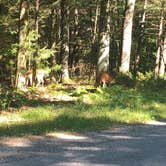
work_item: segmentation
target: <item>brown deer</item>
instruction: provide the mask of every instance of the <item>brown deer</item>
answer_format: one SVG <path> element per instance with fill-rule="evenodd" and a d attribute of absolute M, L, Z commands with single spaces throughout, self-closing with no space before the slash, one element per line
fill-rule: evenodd
<path fill-rule="evenodd" d="M 107 72 L 102 72 L 102 74 L 101 72 L 97 78 L 97 84 L 102 87 L 104 87 L 109 86 L 111 82 L 113 79 L 113 77 Z"/>

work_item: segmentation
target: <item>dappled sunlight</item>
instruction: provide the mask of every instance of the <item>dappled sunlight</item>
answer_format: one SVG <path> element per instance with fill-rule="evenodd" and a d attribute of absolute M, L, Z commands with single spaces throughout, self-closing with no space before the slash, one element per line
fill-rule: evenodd
<path fill-rule="evenodd" d="M 55 101 L 76 101 L 77 99 L 77 98 L 70 95 L 70 93 L 68 93 L 67 89 L 61 90 L 57 89 L 58 88 L 53 88 L 49 89 L 48 87 L 40 87 L 38 88 L 33 92 L 34 91 L 32 91 L 29 96 L 30 99 L 34 99 L 35 100 L 40 99 L 44 101 L 52 102 Z M 61 87 L 59 88 L 61 89 Z"/>
<path fill-rule="evenodd" d="M 62 94 L 58 94 L 60 95 L 56 95 L 53 99 L 53 100 L 58 101 L 75 101 L 78 99 L 76 97 L 72 97 L 68 95 Z"/>
<path fill-rule="evenodd" d="M 110 138 L 115 139 L 135 139 L 133 137 L 125 135 L 119 135 L 117 136 L 113 136 Z M 138 138 L 137 137 L 137 139 L 138 139 Z"/>
<path fill-rule="evenodd" d="M 73 147 L 67 147 L 66 150 L 79 151 L 91 151 L 95 152 L 96 151 L 100 151 L 106 149 L 103 147 L 104 148 L 100 147 L 91 147 L 93 146 L 85 147 L 80 147 L 77 146 Z"/>
<path fill-rule="evenodd" d="M 88 139 L 88 137 L 76 134 L 62 133 L 58 133 L 60 132 L 56 133 L 50 133 L 46 135 L 48 136 L 55 137 L 55 138 L 67 140 L 83 140 Z"/>
<path fill-rule="evenodd" d="M 156 121 L 149 121 L 144 124 L 159 126 L 166 126 L 166 122 Z"/>
<path fill-rule="evenodd" d="M 0 124 L 4 124 L 4 123 L 8 124 L 16 122 L 20 122 L 23 121 L 23 118 L 21 117 L 17 114 L 12 114 L 14 115 L 10 114 L 3 114 L 5 115 L 0 115 Z"/>
<path fill-rule="evenodd" d="M 27 138 L 23 138 L 19 137 L 21 138 L 17 138 L 11 137 L 13 138 L 8 138 L 4 137 L 6 138 L 1 138 L 0 141 L 0 145 L 12 147 L 30 147 L 31 145 L 31 140 L 30 140 Z"/>
<path fill-rule="evenodd" d="M 20 138 L 21 137 L 13 138 L 15 137 L 9 138 L 0 139 L 0 163 L 1 165 L 5 164 L 22 166 L 20 165 L 58 165 L 62 165 L 67 166 L 72 165 L 91 165 L 98 166 L 102 165 L 104 166 L 108 165 L 115 166 L 125 166 L 134 165 L 134 163 L 139 163 L 136 165 L 144 165 L 145 163 L 148 165 L 157 165 L 159 160 L 161 165 L 165 165 L 165 148 L 160 148 L 165 145 L 166 136 L 165 132 L 166 128 L 164 126 L 142 125 L 127 125 L 127 126 L 111 128 L 112 129 L 93 132 L 85 132 L 81 134 L 76 133 L 62 132 L 55 132 L 41 136 L 31 136 Z"/>

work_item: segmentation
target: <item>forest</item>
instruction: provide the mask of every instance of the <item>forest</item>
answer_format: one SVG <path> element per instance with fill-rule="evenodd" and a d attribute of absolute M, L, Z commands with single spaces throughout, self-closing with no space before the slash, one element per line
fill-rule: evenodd
<path fill-rule="evenodd" d="M 166 93 L 165 69 L 166 61 L 166 0 L 46 0 L 0 0 L 0 117 L 7 118 L 10 123 L 7 127 L 4 121 L 0 122 L 0 130 L 2 135 L 19 134 L 28 133 L 32 134 L 49 132 L 56 128 L 58 130 L 68 130 L 75 131 L 97 129 L 105 128 L 115 124 L 132 123 L 143 123 L 149 120 L 158 120 L 166 118 L 166 101 L 165 97 Z"/>

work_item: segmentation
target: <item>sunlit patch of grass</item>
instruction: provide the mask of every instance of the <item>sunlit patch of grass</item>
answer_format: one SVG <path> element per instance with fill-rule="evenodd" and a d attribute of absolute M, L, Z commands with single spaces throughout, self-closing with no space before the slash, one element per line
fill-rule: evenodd
<path fill-rule="evenodd" d="M 122 110 L 124 111 L 120 110 L 117 110 L 111 114 L 110 115 L 112 120 L 115 121 L 128 124 L 133 123 L 143 123 L 152 119 L 152 116 L 149 114 L 142 111 L 137 110 L 139 111 Z"/>
<path fill-rule="evenodd" d="M 146 104 L 142 106 L 144 110 L 144 112 L 147 112 L 152 115 L 153 118 L 157 120 L 164 119 L 166 119 L 166 104 L 157 102 L 152 102 L 152 103 L 148 105 L 149 104 Z"/>
<path fill-rule="evenodd" d="M 54 113 L 52 111 L 44 109 L 40 107 L 35 111 L 24 111 L 20 113 L 20 117 L 24 120 L 22 121 L 30 121 L 32 122 L 45 120 L 50 119 L 53 117 L 54 117 Z"/>
<path fill-rule="evenodd" d="M 65 88 L 61 87 L 54 93 L 57 94 L 59 89 L 62 94 L 70 96 L 78 97 L 76 101 L 70 102 L 63 101 L 63 96 L 60 101 L 49 102 L 40 100 L 41 101 L 36 100 L 28 106 L 21 108 L 18 112 L 2 114 L 0 116 L 0 135 L 3 136 L 7 135 L 9 136 L 16 135 L 43 134 L 54 131 L 84 131 L 104 129 L 112 127 L 113 125 L 126 124 L 143 123 L 151 120 L 155 120 L 166 119 L 166 101 L 165 97 L 166 93 L 165 91 L 160 92 L 156 92 L 150 91 L 146 89 L 129 88 L 120 86 L 114 86 L 110 88 L 98 88 L 92 91 L 83 87 L 77 89 L 70 89 L 70 91 L 65 91 Z M 48 94 L 50 90 L 51 96 L 53 90 L 49 89 Z M 28 104 L 28 102 L 24 104 Z"/>

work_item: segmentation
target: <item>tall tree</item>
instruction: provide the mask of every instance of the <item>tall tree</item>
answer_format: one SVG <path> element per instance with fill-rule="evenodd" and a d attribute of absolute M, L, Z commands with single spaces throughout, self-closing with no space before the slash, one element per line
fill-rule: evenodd
<path fill-rule="evenodd" d="M 164 37 L 163 41 L 162 54 L 162 60 L 160 68 L 160 76 L 164 77 L 165 76 L 166 62 L 166 33 L 165 31 L 164 35 L 163 39 Z"/>
<path fill-rule="evenodd" d="M 109 65 L 110 41 L 110 0 L 106 0 L 104 1 L 105 2 L 101 1 L 100 8 L 100 13 L 99 30 L 99 47 L 97 67 L 97 75 L 104 71 L 108 71 L 109 69 Z"/>
<path fill-rule="evenodd" d="M 145 2 L 141 1 L 140 3 L 142 4 L 139 6 L 141 8 L 139 13 L 138 14 L 138 22 L 136 26 L 138 27 L 136 27 L 137 31 L 136 35 L 137 45 L 136 52 L 134 56 L 134 71 L 133 71 L 135 78 L 136 76 L 138 71 L 141 55 L 142 53 L 143 39 L 145 28 L 145 24 L 147 5 L 148 1 L 146 0 L 143 1 Z"/>
<path fill-rule="evenodd" d="M 158 77 L 163 77 L 164 75 L 164 68 L 165 70 L 164 66 L 163 55 L 163 51 L 162 51 L 164 40 L 163 42 L 164 26 L 164 2 L 165 4 L 164 0 L 162 0 L 161 3 L 161 7 L 160 22 L 159 28 L 158 41 L 158 45 L 156 57 L 156 62 L 155 71 L 155 75 L 156 77 L 160 76 Z"/>
<path fill-rule="evenodd" d="M 91 18 L 91 25 L 92 23 L 91 28 L 92 29 L 91 32 L 92 30 L 91 35 L 92 37 L 91 42 L 92 46 L 91 47 L 91 57 L 88 58 L 91 58 L 91 62 L 96 66 L 97 62 L 97 55 L 96 55 L 98 51 L 98 46 L 99 42 L 98 44 L 99 30 L 99 25 L 98 27 L 100 13 L 100 9 L 99 9 L 100 7 L 99 0 L 96 0 L 94 16 L 94 18 Z"/>
<path fill-rule="evenodd" d="M 97 0 L 96 3 L 95 17 L 94 23 L 93 36 L 92 40 L 92 44 L 95 44 L 97 36 L 97 33 L 98 29 L 97 29 L 99 14 L 99 1 Z"/>
<path fill-rule="evenodd" d="M 132 32 L 133 20 L 135 4 L 135 0 L 126 0 L 126 8 L 124 20 L 123 30 L 123 34 L 122 49 L 121 59 L 120 72 L 125 73 L 129 72 L 130 64 L 130 55 L 131 51 L 132 37 Z"/>
<path fill-rule="evenodd" d="M 162 42 L 161 55 L 160 66 L 159 73 L 159 77 L 164 78 L 165 74 L 165 70 L 166 60 L 166 36 L 164 36 Z"/>
<path fill-rule="evenodd" d="M 36 57 L 38 57 L 38 48 L 39 40 L 38 42 L 39 38 L 39 10 L 40 0 L 35 0 L 35 26 L 36 40 L 36 50 L 33 56 L 34 56 L 33 61 L 33 80 L 32 78 L 33 82 L 33 85 L 35 85 L 36 72 L 37 66 L 36 61 Z"/>
<path fill-rule="evenodd" d="M 70 44 L 69 62 L 69 66 L 71 70 L 74 64 L 75 66 L 77 62 L 76 61 L 76 60 L 78 56 L 77 52 L 78 50 L 78 41 L 77 43 L 78 38 L 78 34 L 79 18 L 79 12 L 77 3 L 79 3 L 75 0 L 74 0 L 73 5 L 74 9 L 70 12 L 70 17 L 72 18 L 73 16 L 73 23 L 74 21 L 73 25 L 70 25 L 70 42 L 73 44 Z"/>
<path fill-rule="evenodd" d="M 19 20 L 19 49 L 17 57 L 17 66 L 16 77 L 16 81 L 15 86 L 18 87 L 21 85 L 21 78 L 22 70 L 26 70 L 26 50 L 24 48 L 24 44 L 27 38 L 28 32 L 28 28 L 29 22 L 28 18 L 29 2 L 28 0 L 21 0 L 20 2 L 19 15 L 20 13 Z"/>
<path fill-rule="evenodd" d="M 68 80 L 69 80 L 69 73 L 68 66 L 69 50 L 69 0 L 61 0 L 61 47 L 60 58 L 60 62 L 62 66 L 62 80 L 60 80 L 64 82 Z"/>

